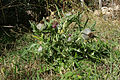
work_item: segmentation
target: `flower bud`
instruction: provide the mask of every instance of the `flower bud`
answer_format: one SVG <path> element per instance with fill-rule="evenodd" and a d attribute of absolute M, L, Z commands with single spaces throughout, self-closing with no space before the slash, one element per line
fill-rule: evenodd
<path fill-rule="evenodd" d="M 42 47 L 41 45 L 38 49 L 38 52 L 42 52 Z"/>
<path fill-rule="evenodd" d="M 68 37 L 68 40 L 66 41 L 70 42 L 71 41 L 71 37 Z"/>

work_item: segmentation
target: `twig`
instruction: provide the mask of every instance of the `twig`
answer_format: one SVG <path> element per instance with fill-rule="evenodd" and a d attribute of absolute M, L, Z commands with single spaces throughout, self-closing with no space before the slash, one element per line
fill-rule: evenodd
<path fill-rule="evenodd" d="M 6 23 L 5 14 L 3 9 L 1 9 L 3 17 L 4 22 Z M 2 8 L 2 1 L 0 0 L 0 4 Z"/>
<path fill-rule="evenodd" d="M 6 5 L 1 8 L 0 9 L 0 10 L 9 8 L 22 6 L 26 6 L 26 4 L 22 3 L 20 3 L 15 5 L 9 6 L 11 5 L 7 6 Z M 33 6 L 40 7 L 45 7 L 43 6 L 33 4 L 29 4 L 29 6 Z"/>
<path fill-rule="evenodd" d="M 16 19 L 17 23 L 17 28 L 18 26 L 19 19 L 18 16 L 18 12 L 16 7 L 15 6 L 16 17 L 17 21 Z"/>
<path fill-rule="evenodd" d="M 1 26 L 1 28 L 4 32 L 4 33 L 10 37 L 10 36 Z"/>
<path fill-rule="evenodd" d="M 10 5 L 17 0 L 14 0 L 12 1 L 6 5 L 2 7 L 6 7 Z"/>
<path fill-rule="evenodd" d="M 1 8 L 0 9 L 0 10 L 9 8 L 14 7 L 23 6 L 23 4 L 19 4 L 15 5 L 9 6 L 4 6 Z"/>

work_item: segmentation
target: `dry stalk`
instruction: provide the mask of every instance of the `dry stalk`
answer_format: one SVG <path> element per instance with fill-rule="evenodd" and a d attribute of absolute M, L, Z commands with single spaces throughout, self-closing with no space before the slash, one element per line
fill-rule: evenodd
<path fill-rule="evenodd" d="M 3 9 L 1 9 L 3 17 L 4 22 L 6 23 L 6 21 L 5 14 Z M 2 1 L 0 0 L 0 5 L 2 8 Z"/>

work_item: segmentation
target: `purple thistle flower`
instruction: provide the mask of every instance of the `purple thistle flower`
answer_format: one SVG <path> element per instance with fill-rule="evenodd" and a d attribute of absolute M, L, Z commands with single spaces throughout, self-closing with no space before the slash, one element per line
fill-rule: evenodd
<path fill-rule="evenodd" d="M 71 34 L 67 35 L 70 37 L 73 35 Z"/>
<path fill-rule="evenodd" d="M 52 26 L 52 28 L 56 28 L 58 24 L 58 22 L 54 22 Z"/>

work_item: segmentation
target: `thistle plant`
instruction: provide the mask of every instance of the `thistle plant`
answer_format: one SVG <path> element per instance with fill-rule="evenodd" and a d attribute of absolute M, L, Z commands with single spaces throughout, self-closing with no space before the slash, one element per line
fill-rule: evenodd
<path fill-rule="evenodd" d="M 79 13 L 79 12 L 77 13 L 69 16 L 63 17 L 59 14 L 59 20 L 55 19 L 54 20 L 50 20 L 50 22 L 48 22 L 45 20 L 44 19 L 44 24 L 47 26 L 41 31 L 37 31 L 39 35 L 35 35 L 32 37 L 36 38 L 37 37 L 38 41 L 39 39 L 41 43 L 39 48 L 38 49 L 38 54 L 42 54 L 41 57 L 45 59 L 47 63 L 48 62 L 55 63 L 57 59 L 64 59 L 62 60 L 67 61 L 69 57 L 73 57 L 75 59 L 85 59 L 83 58 L 91 59 L 95 61 L 100 61 L 104 62 L 101 58 L 105 56 L 109 56 L 110 50 L 111 50 L 108 46 L 108 44 L 106 44 L 100 40 L 98 38 L 97 41 L 93 40 L 92 43 L 88 42 L 87 41 L 85 45 L 84 43 L 84 39 L 88 40 L 88 39 L 93 37 L 95 35 L 89 35 L 92 33 L 91 29 L 82 27 L 81 24 L 81 20 L 83 13 Z M 76 22 L 77 25 L 79 25 L 75 30 L 74 32 L 70 32 L 68 27 L 72 22 Z M 59 12 L 58 10 L 58 13 L 61 13 Z"/>

